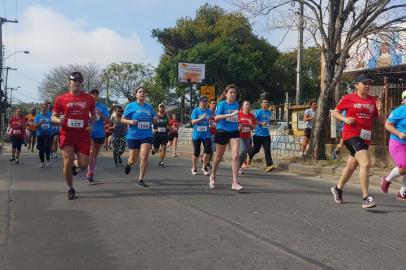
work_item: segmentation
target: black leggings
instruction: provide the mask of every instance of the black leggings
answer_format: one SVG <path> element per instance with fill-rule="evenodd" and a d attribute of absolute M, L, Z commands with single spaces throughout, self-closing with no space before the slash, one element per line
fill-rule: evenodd
<path fill-rule="evenodd" d="M 249 156 L 250 160 L 260 151 L 261 147 L 262 146 L 263 146 L 265 155 L 266 165 L 268 166 L 273 165 L 273 162 L 271 152 L 271 143 L 270 136 L 258 136 L 254 135 L 253 138 L 253 146 L 251 150 L 249 152 Z"/>
<path fill-rule="evenodd" d="M 42 163 L 44 161 L 45 155 L 48 162 L 50 160 L 50 156 L 51 148 L 53 140 L 53 136 L 44 134 L 45 135 L 41 135 L 37 136 L 37 147 L 39 151 L 39 157 Z"/>
<path fill-rule="evenodd" d="M 200 156 L 201 148 L 201 144 L 203 144 L 204 150 L 204 154 L 211 154 L 211 138 L 208 138 L 206 139 L 192 140 L 194 151 L 194 155 L 195 157 L 199 157 Z"/>

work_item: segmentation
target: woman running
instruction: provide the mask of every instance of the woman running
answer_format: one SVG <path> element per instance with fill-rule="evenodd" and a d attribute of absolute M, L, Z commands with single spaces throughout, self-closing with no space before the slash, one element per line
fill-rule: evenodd
<path fill-rule="evenodd" d="M 180 124 L 177 120 L 176 114 L 173 114 L 169 122 L 170 129 L 169 132 L 169 146 L 173 146 L 173 157 L 177 157 L 177 148 L 178 136 L 178 132 L 180 125 Z"/>
<path fill-rule="evenodd" d="M 11 135 L 10 136 L 11 141 L 12 145 L 12 158 L 8 161 L 13 162 L 14 160 L 17 165 L 19 162 L 19 158 L 21 150 L 21 147 L 24 142 L 26 126 L 26 119 L 23 117 L 22 112 L 20 108 L 17 108 L 14 116 L 10 119 L 9 124 L 7 130 L 7 134 Z"/>
<path fill-rule="evenodd" d="M 26 118 L 27 124 L 27 131 L 28 149 L 32 152 L 34 152 L 34 148 L 36 143 L 36 131 L 37 129 L 35 125 L 34 126 L 34 121 L 37 113 L 37 109 L 36 108 L 32 108 L 30 114 L 26 115 L 25 120 Z"/>
<path fill-rule="evenodd" d="M 121 122 L 123 111 L 122 107 L 118 107 L 115 111 L 115 115 L 112 119 L 111 124 L 112 135 L 113 155 L 115 166 L 119 166 L 117 165 L 122 163 L 121 155 L 124 153 L 126 145 L 126 141 L 125 137 L 127 130 L 127 125 Z"/>
<path fill-rule="evenodd" d="M 385 124 L 385 128 L 392 134 L 389 141 L 389 151 L 391 156 L 394 161 L 396 167 L 392 169 L 390 173 L 386 176 L 382 178 L 381 184 L 381 188 L 384 193 L 387 193 L 390 185 L 393 180 L 400 176 L 404 176 L 400 190 L 395 198 L 402 200 L 406 200 L 406 90 L 401 94 L 402 102 L 401 106 L 394 110 L 390 115 Z"/>
<path fill-rule="evenodd" d="M 251 130 L 255 129 L 256 123 L 256 119 L 254 115 L 250 111 L 250 101 L 244 101 L 241 111 L 239 113 L 238 118 L 240 133 L 240 137 L 239 166 L 239 174 L 243 174 L 242 167 L 244 162 L 251 147 L 252 141 Z"/>
<path fill-rule="evenodd" d="M 51 166 L 50 162 L 50 158 L 51 148 L 53 136 L 52 137 L 51 117 L 51 113 L 48 108 L 48 104 L 44 103 L 41 107 L 41 113 L 35 117 L 34 124 L 37 128 L 37 147 L 39 151 L 40 164 L 40 168 L 44 168 L 45 157 L 47 161 L 46 167 L 50 167 Z"/>
<path fill-rule="evenodd" d="M 240 135 L 239 131 L 238 122 L 239 105 L 236 100 L 237 94 L 236 85 L 227 85 L 220 98 L 221 102 L 217 106 L 215 114 L 215 119 L 217 122 L 216 135 L 215 133 L 216 153 L 213 163 L 212 172 L 209 181 L 209 187 L 213 189 L 215 188 L 217 169 L 218 171 L 219 164 L 223 157 L 228 143 L 230 143 L 232 158 L 232 189 L 238 191 L 244 189 L 239 183 L 238 177 L 239 165 L 239 139 Z"/>
<path fill-rule="evenodd" d="M 151 105 L 145 102 L 146 96 L 146 90 L 142 87 L 140 87 L 135 90 L 136 101 L 129 104 L 125 108 L 121 122 L 129 125 L 127 137 L 127 143 L 129 150 L 129 156 L 128 163 L 125 168 L 125 174 L 129 174 L 132 166 L 136 163 L 140 156 L 140 171 L 137 185 L 140 187 L 147 187 L 147 184 L 143 181 L 148 165 L 148 160 L 151 149 L 151 145 L 153 141 L 152 124 L 157 122 L 157 118 L 156 113 Z"/>
<path fill-rule="evenodd" d="M 370 87 L 371 81 L 367 76 L 362 74 L 357 77 L 356 82 L 356 93 L 345 95 L 341 100 L 333 113 L 334 117 L 339 120 L 345 122 L 342 135 L 344 143 L 350 153 L 347 160 L 347 163 L 336 186 L 332 187 L 331 191 L 334 197 L 335 202 L 339 204 L 344 204 L 342 195 L 344 186 L 350 179 L 357 166 L 360 166 L 359 174 L 363 201 L 362 208 L 371 208 L 377 206 L 373 199 L 369 194 L 369 184 L 370 156 L 368 150 L 372 132 L 374 118 L 382 114 L 382 104 L 379 99 L 368 95 Z M 346 110 L 346 117 L 341 116 L 341 112 Z"/>

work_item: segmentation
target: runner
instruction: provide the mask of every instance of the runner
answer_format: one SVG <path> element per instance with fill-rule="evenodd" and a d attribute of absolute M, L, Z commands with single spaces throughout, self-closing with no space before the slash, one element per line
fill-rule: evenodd
<path fill-rule="evenodd" d="M 172 117 L 169 122 L 170 129 L 169 132 L 169 146 L 173 146 L 174 147 L 173 152 L 173 157 L 177 157 L 177 148 L 178 136 L 178 132 L 180 125 L 180 124 L 177 120 L 176 114 L 173 114 Z"/>
<path fill-rule="evenodd" d="M 243 174 L 242 167 L 243 164 L 246 159 L 248 153 L 252 146 L 251 131 L 255 128 L 256 124 L 256 119 L 254 115 L 250 111 L 250 101 L 244 101 L 242 108 L 238 116 L 239 120 L 240 136 L 240 146 L 239 159 L 240 163 L 239 164 L 239 175 Z"/>
<path fill-rule="evenodd" d="M 385 127 L 391 134 L 389 142 L 389 151 L 391 156 L 395 163 L 396 167 L 392 169 L 390 173 L 386 176 L 382 178 L 381 184 L 381 188 L 384 193 L 387 193 L 390 185 L 393 180 L 400 176 L 404 176 L 400 190 L 397 194 L 396 198 L 402 200 L 406 200 L 406 90 L 401 94 L 402 102 L 401 106 L 394 110 L 390 115 L 386 122 Z"/>
<path fill-rule="evenodd" d="M 344 144 L 348 149 L 350 153 L 347 160 L 347 163 L 336 186 L 332 187 L 331 191 L 334 197 L 335 202 L 339 204 L 343 204 L 343 199 L 342 195 L 344 186 L 348 182 L 358 165 L 360 166 L 359 174 L 363 201 L 362 208 L 368 208 L 375 207 L 376 204 L 368 192 L 370 163 L 370 155 L 368 151 L 373 125 L 372 120 L 377 116 L 382 114 L 382 105 L 380 100 L 372 96 L 368 95 L 370 86 L 372 80 L 362 73 L 356 80 L 356 93 L 345 95 L 341 100 L 332 115 L 337 119 L 345 122 L 343 130 L 343 136 Z M 342 117 L 341 112 L 346 110 L 346 117 Z"/>
<path fill-rule="evenodd" d="M 127 131 L 127 125 L 121 122 L 123 111 L 122 107 L 117 107 L 115 111 L 115 115 L 112 119 L 111 124 L 112 135 L 113 155 L 115 166 L 119 166 L 117 165 L 122 163 L 121 155 L 124 153 L 126 145 L 126 140 L 125 136 Z"/>
<path fill-rule="evenodd" d="M 26 120 L 23 116 L 22 113 L 21 108 L 17 108 L 14 116 L 10 118 L 9 124 L 7 130 L 7 134 L 9 134 L 12 145 L 12 158 L 8 161 L 13 162 L 14 160 L 16 164 L 19 164 L 19 158 L 21 150 L 21 147 L 24 142 L 26 126 L 27 125 Z"/>
<path fill-rule="evenodd" d="M 232 189 L 238 191 L 244 189 L 239 183 L 238 177 L 239 163 L 239 136 L 238 121 L 239 105 L 236 99 L 237 96 L 236 85 L 227 85 L 220 98 L 221 102 L 217 106 L 215 114 L 215 119 L 217 122 L 216 135 L 215 133 L 216 153 L 213 163 L 212 172 L 209 181 L 210 188 L 215 189 L 216 176 L 219 164 L 223 157 L 228 143 L 230 143 L 232 162 Z"/>
<path fill-rule="evenodd" d="M 316 100 L 312 100 L 309 105 L 309 108 L 305 110 L 304 114 L 305 128 L 305 135 L 301 150 L 301 156 L 305 156 L 305 155 L 310 138 L 313 125 L 313 120 L 315 116 L 315 112 L 317 107 L 317 102 Z"/>
<path fill-rule="evenodd" d="M 51 153 L 51 157 L 58 158 L 57 154 L 59 143 L 59 136 L 60 128 L 59 124 L 55 123 L 52 123 L 52 131 L 53 139 Z M 52 113 L 53 109 L 53 107 L 51 111 Z"/>
<path fill-rule="evenodd" d="M 105 145 L 104 147 L 106 151 L 111 150 L 113 149 L 111 148 L 112 142 L 112 131 L 110 129 L 110 123 L 106 121 L 105 126 L 104 124 L 105 136 Z"/>
<path fill-rule="evenodd" d="M 88 166 L 89 160 L 91 140 L 90 139 L 91 127 L 96 118 L 95 113 L 95 101 L 94 97 L 83 92 L 81 88 L 83 81 L 83 75 L 79 72 L 72 72 L 69 77 L 70 82 L 69 87 L 69 92 L 56 98 L 52 116 L 53 123 L 59 123 L 61 127 L 60 132 L 60 144 L 64 161 L 63 173 L 68 190 L 66 198 L 70 200 L 76 199 L 76 192 L 73 186 L 72 176 L 77 166 L 84 170 Z M 77 155 L 77 164 L 74 164 L 75 154 Z"/>
<path fill-rule="evenodd" d="M 216 144 L 214 140 L 216 131 L 217 123 L 215 119 L 215 114 L 217 103 L 217 101 L 213 99 L 211 100 L 210 101 L 210 106 L 209 108 L 211 112 L 210 125 L 211 143 L 211 151 L 209 159 L 208 166 L 210 168 L 212 168 L 211 163 L 212 159 L 213 161 L 213 156 L 216 150 Z"/>
<path fill-rule="evenodd" d="M 145 102 L 146 92 L 143 87 L 140 87 L 135 90 L 136 101 L 131 103 L 126 106 L 121 122 L 129 125 L 127 136 L 127 143 L 129 150 L 129 154 L 128 163 L 125 168 L 125 172 L 128 176 L 131 170 L 131 168 L 137 161 L 140 155 L 140 171 L 137 185 L 140 187 L 147 187 L 147 184 L 143 181 L 148 165 L 148 159 L 151 148 L 153 134 L 152 133 L 151 125 L 157 121 L 156 114 L 151 105 Z"/>
<path fill-rule="evenodd" d="M 28 126 L 27 125 L 27 130 L 28 150 L 31 150 L 29 151 L 34 152 L 34 148 L 36 143 L 36 130 L 37 128 L 35 124 L 34 126 L 34 121 L 37 113 L 35 112 L 37 111 L 36 108 L 32 108 L 30 114 L 26 115 L 25 119 L 26 119 Z"/>
<path fill-rule="evenodd" d="M 197 162 L 199 158 L 201 150 L 201 144 L 203 144 L 204 149 L 203 162 L 201 170 L 204 175 L 209 175 L 209 172 L 207 166 L 209 158 L 211 151 L 211 137 L 209 129 L 209 120 L 211 117 L 211 112 L 208 108 L 208 101 L 206 97 L 200 97 L 199 102 L 199 106 L 194 109 L 191 116 L 193 128 L 192 138 L 194 153 L 192 157 L 192 170 L 191 168 L 192 175 L 197 175 Z"/>
<path fill-rule="evenodd" d="M 51 112 L 49 111 L 47 103 L 41 104 L 41 113 L 35 117 L 34 124 L 37 128 L 36 132 L 37 134 L 37 147 L 39 151 L 40 164 L 40 168 L 44 167 L 45 156 L 47 161 L 46 167 L 51 167 L 50 160 L 50 156 L 52 141 L 53 140 L 51 123 Z"/>
<path fill-rule="evenodd" d="M 335 139 L 339 142 L 338 143 L 333 151 L 332 158 L 333 160 L 337 160 L 338 157 L 340 153 L 340 151 L 344 145 L 343 139 L 342 136 L 342 131 L 344 126 L 344 122 L 341 121 L 337 129 L 338 138 Z M 344 111 L 341 113 L 344 118 L 346 116 L 346 112 Z"/>
<path fill-rule="evenodd" d="M 257 124 L 254 132 L 253 141 L 253 148 L 249 152 L 248 165 L 251 165 L 253 158 L 260 150 L 262 145 L 265 155 L 266 167 L 266 172 L 270 172 L 274 169 L 272 157 L 271 152 L 271 139 L 269 131 L 270 122 L 272 113 L 269 109 L 269 101 L 266 99 L 262 99 L 261 105 L 261 109 L 256 111 L 255 115 Z"/>
<path fill-rule="evenodd" d="M 160 157 L 159 166 L 163 168 L 165 167 L 165 166 L 163 162 L 166 155 L 166 150 L 168 141 L 169 121 L 168 115 L 166 114 L 165 109 L 165 105 L 161 103 L 158 107 L 157 120 L 157 121 L 153 126 L 153 133 L 154 131 L 153 140 L 153 144 L 152 155 L 153 155 L 158 152 L 161 146 Z"/>
<path fill-rule="evenodd" d="M 104 127 L 105 123 L 109 123 L 109 113 L 107 107 L 102 103 L 98 102 L 99 96 L 99 92 L 96 88 L 90 91 L 90 95 L 93 96 L 96 102 L 95 112 L 96 118 L 92 128 L 91 137 L 91 148 L 88 168 L 87 173 L 86 181 L 90 183 L 94 182 L 94 173 L 99 152 L 105 141 L 105 129 Z"/>

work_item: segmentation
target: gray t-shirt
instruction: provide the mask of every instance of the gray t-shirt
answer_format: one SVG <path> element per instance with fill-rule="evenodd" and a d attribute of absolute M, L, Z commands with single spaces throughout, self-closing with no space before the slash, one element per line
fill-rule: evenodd
<path fill-rule="evenodd" d="M 315 113 L 316 112 L 312 109 L 310 108 L 305 110 L 304 115 L 307 116 L 314 117 Z M 313 125 L 313 120 L 309 120 L 311 121 L 305 121 L 305 128 L 309 128 L 312 129 Z"/>
<path fill-rule="evenodd" d="M 115 117 L 112 120 L 115 128 L 112 133 L 112 136 L 115 137 L 124 137 L 125 135 L 125 129 L 126 125 L 120 121 Z"/>

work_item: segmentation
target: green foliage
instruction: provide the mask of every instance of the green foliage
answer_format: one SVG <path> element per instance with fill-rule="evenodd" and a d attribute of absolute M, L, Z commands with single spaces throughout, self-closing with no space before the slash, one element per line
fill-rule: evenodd
<path fill-rule="evenodd" d="M 120 64 L 116 63 L 109 64 L 103 71 L 103 84 L 111 90 L 112 95 L 117 98 L 125 97 L 131 102 L 134 98 L 134 90 L 143 84 L 152 77 L 153 73 L 153 68 L 149 65 L 134 63 L 125 62 Z"/>
<path fill-rule="evenodd" d="M 159 82 L 164 88 L 176 88 L 176 93 L 180 96 L 184 95 L 186 90 L 184 86 L 180 86 L 177 81 L 177 62 L 205 63 L 206 67 L 206 82 L 216 86 L 218 95 L 227 84 L 234 83 L 239 87 L 240 101 L 245 99 L 253 101 L 261 94 L 272 86 L 272 66 L 279 54 L 276 48 L 254 35 L 248 19 L 239 13 L 228 13 L 219 7 L 206 4 L 197 10 L 195 19 L 183 18 L 178 20 L 175 27 L 162 29 L 153 29 L 152 34 L 165 48 L 156 71 Z"/>

